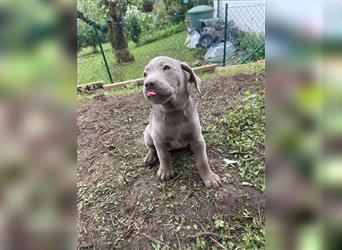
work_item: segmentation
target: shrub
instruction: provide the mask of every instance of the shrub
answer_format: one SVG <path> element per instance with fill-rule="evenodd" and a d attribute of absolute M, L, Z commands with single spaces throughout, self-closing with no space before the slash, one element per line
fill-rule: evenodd
<path fill-rule="evenodd" d="M 152 17 L 152 24 L 154 29 L 162 29 L 169 25 L 169 23 L 167 19 L 167 15 L 168 15 L 165 8 L 164 4 L 160 4 L 156 6 L 154 13 Z"/>
<path fill-rule="evenodd" d="M 171 24 L 179 23 L 180 22 L 184 20 L 186 11 L 185 5 L 178 2 L 173 2 L 168 8 L 166 12 L 167 14 L 166 18 L 168 23 Z"/>
<path fill-rule="evenodd" d="M 213 0 L 190 0 L 192 1 L 188 1 L 190 2 L 190 6 L 193 6 L 191 7 L 201 5 L 206 5 L 213 6 Z"/>
<path fill-rule="evenodd" d="M 183 23 L 178 23 L 178 24 L 170 26 L 169 27 L 162 30 L 151 33 L 147 33 L 143 35 L 139 44 L 140 45 L 142 45 L 150 43 L 177 33 L 181 32 L 185 30 L 185 27 Z"/>
<path fill-rule="evenodd" d="M 132 42 L 139 43 L 140 37 L 143 30 L 146 32 L 147 31 L 151 29 L 152 29 L 152 16 L 143 12 L 142 12 L 135 6 L 129 6 L 125 15 L 125 20 L 124 18 L 125 26 L 126 30 L 129 36 L 129 40 L 130 39 L 134 41 Z"/>
<path fill-rule="evenodd" d="M 85 25 L 80 25 L 78 26 L 77 35 L 77 47 L 79 52 L 82 48 L 84 48 L 92 45 L 94 53 L 96 50 L 96 43 L 95 34 L 93 28 L 89 26 Z"/>
<path fill-rule="evenodd" d="M 237 33 L 236 41 L 238 46 L 243 49 L 245 50 L 248 55 L 252 53 L 255 49 L 265 42 L 265 38 L 263 34 L 258 34 L 251 32 L 247 32 L 239 30 Z M 248 61 L 256 61 L 265 58 L 265 47 L 261 48 L 257 51 L 250 57 Z"/>
<path fill-rule="evenodd" d="M 96 52 L 97 52 L 98 41 L 97 41 L 93 27 L 86 24 L 80 21 L 77 31 L 77 48 L 79 52 L 82 48 L 85 48 L 91 46 L 92 46 L 94 54 Z M 104 43 L 108 41 L 108 35 L 98 31 L 98 33 L 101 43 Z"/>
<path fill-rule="evenodd" d="M 153 17 L 153 27 L 156 29 L 163 29 L 171 24 L 175 24 L 180 22 L 184 20 L 186 12 L 186 8 L 185 5 L 178 1 L 177 2 L 173 1 L 164 1 L 159 4 L 158 4 L 155 9 Z"/>
<path fill-rule="evenodd" d="M 129 39 L 136 43 L 139 43 L 140 37 L 142 32 L 142 28 L 140 24 L 139 20 L 136 16 L 132 16 L 126 20 L 126 25 L 127 31 L 129 35 Z"/>

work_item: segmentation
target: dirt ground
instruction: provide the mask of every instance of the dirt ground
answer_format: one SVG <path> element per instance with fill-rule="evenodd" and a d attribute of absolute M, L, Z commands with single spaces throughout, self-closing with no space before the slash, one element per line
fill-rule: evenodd
<path fill-rule="evenodd" d="M 223 187 L 213 190 L 205 188 L 194 166 L 191 152 L 184 150 L 173 153 L 173 165 L 177 176 L 168 181 L 161 181 L 156 174 L 158 165 L 148 167 L 142 166 L 142 159 L 147 152 L 143 140 L 143 132 L 148 122 L 150 105 L 140 92 L 118 96 L 100 95 L 88 100 L 80 101 L 77 112 L 78 118 L 78 175 L 78 249 L 222 249 L 220 227 L 214 225 L 220 218 L 229 224 L 235 224 L 239 214 L 247 208 L 253 215 L 261 215 L 262 219 L 265 205 L 265 198 L 262 192 L 254 188 L 243 185 L 235 167 L 223 165 L 223 159 L 231 159 L 229 155 L 209 144 L 207 150 L 211 168 L 223 179 Z M 239 74 L 229 77 L 218 77 L 202 82 L 202 93 L 199 99 L 193 87 L 189 87 L 196 103 L 203 129 L 216 117 L 222 116 L 229 108 L 238 104 L 246 91 L 256 91 L 264 88 L 264 72 L 251 74 Z M 203 239 L 206 243 L 202 243 L 199 239 Z"/>

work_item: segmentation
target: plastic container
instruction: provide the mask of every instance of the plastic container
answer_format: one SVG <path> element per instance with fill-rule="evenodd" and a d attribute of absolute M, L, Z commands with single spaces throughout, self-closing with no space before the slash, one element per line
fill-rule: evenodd
<path fill-rule="evenodd" d="M 204 5 L 200 5 L 190 9 L 188 12 L 190 27 L 192 29 L 200 29 L 201 25 L 200 19 L 208 19 L 213 18 L 214 12 L 214 8 L 210 6 Z"/>

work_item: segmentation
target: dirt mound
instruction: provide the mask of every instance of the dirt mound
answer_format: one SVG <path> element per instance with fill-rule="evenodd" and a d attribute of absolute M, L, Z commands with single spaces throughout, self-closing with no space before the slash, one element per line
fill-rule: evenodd
<path fill-rule="evenodd" d="M 142 166 L 142 159 L 147 152 L 143 140 L 143 132 L 148 122 L 150 106 L 141 93 L 115 97 L 105 96 L 81 102 L 78 107 L 78 210 L 79 214 L 78 235 L 78 248 L 85 249 L 160 249 L 166 248 L 177 249 L 185 247 L 206 249 L 212 245 L 219 246 L 221 237 L 226 227 L 218 225 L 221 220 L 233 224 L 239 221 L 246 208 L 251 212 L 251 216 L 263 214 L 265 198 L 262 192 L 251 187 L 243 186 L 237 171 L 234 167 L 224 165 L 222 161 L 230 156 L 211 145 L 207 145 L 209 161 L 213 169 L 223 179 L 223 187 L 216 190 L 210 190 L 204 187 L 194 167 L 191 152 L 184 150 L 173 153 L 173 164 L 176 174 L 174 178 L 165 182 L 159 180 L 156 174 L 157 166 L 148 167 Z M 202 127 L 209 125 L 214 117 L 219 117 L 225 114 L 229 108 L 238 104 L 246 91 L 257 91 L 264 88 L 264 73 L 256 74 L 240 74 L 229 77 L 220 77 L 202 82 L 202 95 L 199 99 L 193 87 L 189 85 L 200 116 Z M 202 244 L 200 239 L 209 240 Z"/>

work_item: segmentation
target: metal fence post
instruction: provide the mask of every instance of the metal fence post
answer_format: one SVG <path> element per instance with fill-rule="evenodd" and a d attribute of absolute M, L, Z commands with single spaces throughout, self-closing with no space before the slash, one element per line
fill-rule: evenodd
<path fill-rule="evenodd" d="M 95 35 L 97 40 L 100 47 L 101 52 L 103 59 L 105 63 L 105 65 L 110 81 L 110 83 L 113 83 L 113 81 L 111 73 L 109 69 L 109 68 L 105 55 L 102 45 L 97 29 L 95 25 L 93 25 L 93 27 L 95 31 Z"/>
<path fill-rule="evenodd" d="M 220 4 L 219 0 L 217 0 L 217 18 L 219 18 L 219 14 Z"/>
<path fill-rule="evenodd" d="M 227 65 L 226 64 L 226 50 L 227 34 L 228 18 L 228 4 L 225 4 L 225 24 L 224 39 L 224 47 L 223 62 L 223 66 Z"/>

